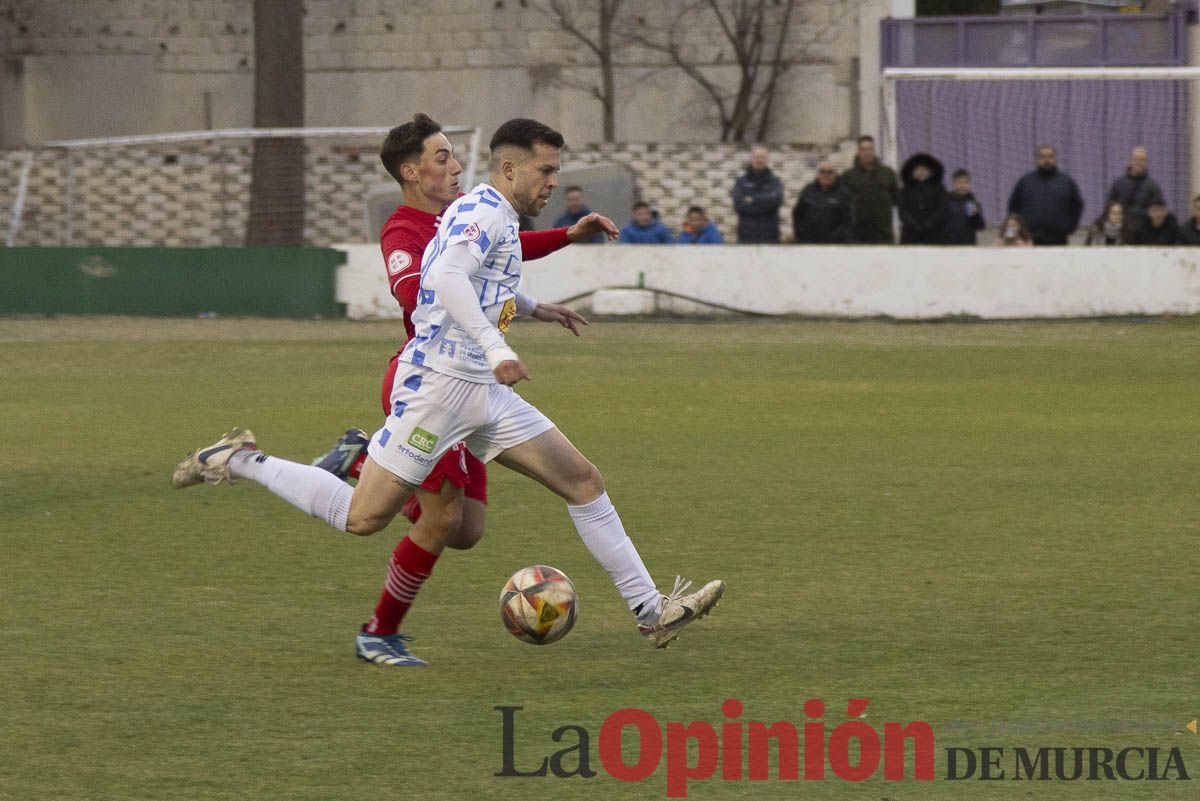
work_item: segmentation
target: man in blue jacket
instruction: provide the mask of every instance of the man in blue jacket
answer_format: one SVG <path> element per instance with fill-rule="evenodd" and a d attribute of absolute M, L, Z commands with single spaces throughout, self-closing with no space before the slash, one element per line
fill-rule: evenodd
<path fill-rule="evenodd" d="M 1078 228 L 1084 205 L 1078 185 L 1069 175 L 1058 170 L 1055 148 L 1042 144 L 1037 150 L 1037 169 L 1024 175 L 1015 186 L 1008 202 L 1008 213 L 1018 215 L 1030 231 L 1035 245 L 1066 245 L 1068 236 Z"/>
<path fill-rule="evenodd" d="M 675 242 L 682 244 L 724 244 L 724 239 L 714 223 L 708 219 L 705 210 L 698 206 L 692 206 L 687 210 L 685 230 L 681 231 Z"/>
<path fill-rule="evenodd" d="M 649 204 L 639 200 L 632 208 L 632 219 L 621 229 L 618 239 L 618 243 L 625 244 L 669 244 L 672 240 L 671 234 L 665 225 L 655 218 Z"/>
<path fill-rule="evenodd" d="M 738 215 L 738 225 L 737 236 L 739 244 L 778 243 L 780 239 L 779 210 L 783 201 L 784 191 L 782 181 L 769 169 L 767 149 L 757 145 L 751 151 L 748 169 L 736 182 L 732 192 L 734 207 Z"/>
<path fill-rule="evenodd" d="M 593 212 L 585 203 L 583 190 L 580 186 L 574 185 L 564 189 L 565 212 L 555 221 L 553 228 L 571 227 L 584 217 Z M 579 243 L 604 243 L 608 237 L 601 232 L 590 238 Z"/>

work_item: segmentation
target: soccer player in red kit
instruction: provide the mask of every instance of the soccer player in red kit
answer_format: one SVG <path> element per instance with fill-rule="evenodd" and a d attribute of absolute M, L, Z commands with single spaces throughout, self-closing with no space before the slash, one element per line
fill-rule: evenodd
<path fill-rule="evenodd" d="M 469 549 L 483 536 L 486 500 L 486 466 L 460 442 L 444 455 L 401 512 L 416 525 L 395 549 L 390 560 L 385 584 L 373 616 L 357 637 L 356 653 L 362 660 L 398 666 L 417 666 L 426 664 L 408 651 L 406 635 L 398 633 L 399 625 L 444 548 Z M 407 339 L 415 335 L 411 318 L 416 305 L 424 249 L 435 236 L 442 211 L 460 195 L 459 177 L 463 170 L 439 124 L 420 113 L 412 121 L 390 130 L 381 150 L 383 165 L 401 186 L 405 202 L 388 218 L 381 231 L 381 248 L 392 293 L 403 309 Z M 611 220 L 593 212 L 570 227 L 519 234 L 524 260 L 540 258 L 576 241 L 588 241 L 598 233 L 613 238 L 619 232 Z M 365 456 L 369 436 L 359 429 L 349 429 L 330 453 L 314 463 L 341 477 L 356 478 Z M 398 358 L 393 357 L 384 376 L 381 399 L 385 416 L 389 413 Z M 576 321 L 565 315 L 552 320 L 572 330 Z"/>

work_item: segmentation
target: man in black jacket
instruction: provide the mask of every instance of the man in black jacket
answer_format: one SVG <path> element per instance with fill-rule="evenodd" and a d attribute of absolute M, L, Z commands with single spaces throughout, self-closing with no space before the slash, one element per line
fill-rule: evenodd
<path fill-rule="evenodd" d="M 779 223 L 779 210 L 782 204 L 784 192 L 782 182 L 768 167 L 768 151 L 760 145 L 751 149 L 749 168 L 736 182 L 732 192 L 735 211 L 738 216 L 737 239 L 739 244 L 778 243 L 780 238 Z"/>
<path fill-rule="evenodd" d="M 796 242 L 814 244 L 849 243 L 854 220 L 853 201 L 849 191 L 838 177 L 831 163 L 823 160 L 818 166 L 815 179 L 803 188 L 793 210 L 793 229 Z"/>
<path fill-rule="evenodd" d="M 1148 153 L 1146 148 L 1140 146 L 1133 149 L 1125 175 L 1114 180 L 1106 197 L 1106 207 L 1113 202 L 1120 202 L 1135 231 L 1146 224 L 1147 211 L 1152 204 L 1165 201 L 1161 187 L 1148 173 Z"/>
<path fill-rule="evenodd" d="M 1018 215 L 1032 233 L 1034 245 L 1066 245 L 1068 236 L 1078 228 L 1084 205 L 1078 185 L 1069 175 L 1058 170 L 1055 148 L 1042 144 L 1037 150 L 1036 161 L 1037 169 L 1024 175 L 1015 186 L 1008 201 L 1008 213 Z"/>

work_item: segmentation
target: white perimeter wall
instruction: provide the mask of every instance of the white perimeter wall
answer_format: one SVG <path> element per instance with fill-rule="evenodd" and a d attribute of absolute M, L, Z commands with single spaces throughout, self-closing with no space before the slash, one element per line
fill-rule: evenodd
<path fill-rule="evenodd" d="M 524 292 L 543 301 L 557 302 L 582 296 L 576 306 L 590 309 L 590 294 L 598 290 L 638 286 L 742 311 L 824 317 L 891 317 L 905 319 L 928 319 L 963 314 L 986 319 L 1200 313 L 1200 248 L 1030 248 L 731 246 L 609 246 L 572 246 L 541 260 L 525 263 Z M 390 296 L 378 245 L 347 245 L 348 263 L 338 273 L 338 298 L 353 319 L 400 316 L 398 306 Z M 656 308 L 682 312 L 699 308 L 661 295 Z"/>

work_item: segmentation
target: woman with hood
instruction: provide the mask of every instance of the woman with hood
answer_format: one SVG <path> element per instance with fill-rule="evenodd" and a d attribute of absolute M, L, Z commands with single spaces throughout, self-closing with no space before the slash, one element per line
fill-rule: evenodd
<path fill-rule="evenodd" d="M 945 244 L 950 207 L 948 194 L 943 184 L 944 168 L 940 161 L 927 153 L 916 153 L 904 163 L 901 172 L 903 185 L 899 195 L 898 206 L 902 228 L 900 244 Z"/>

